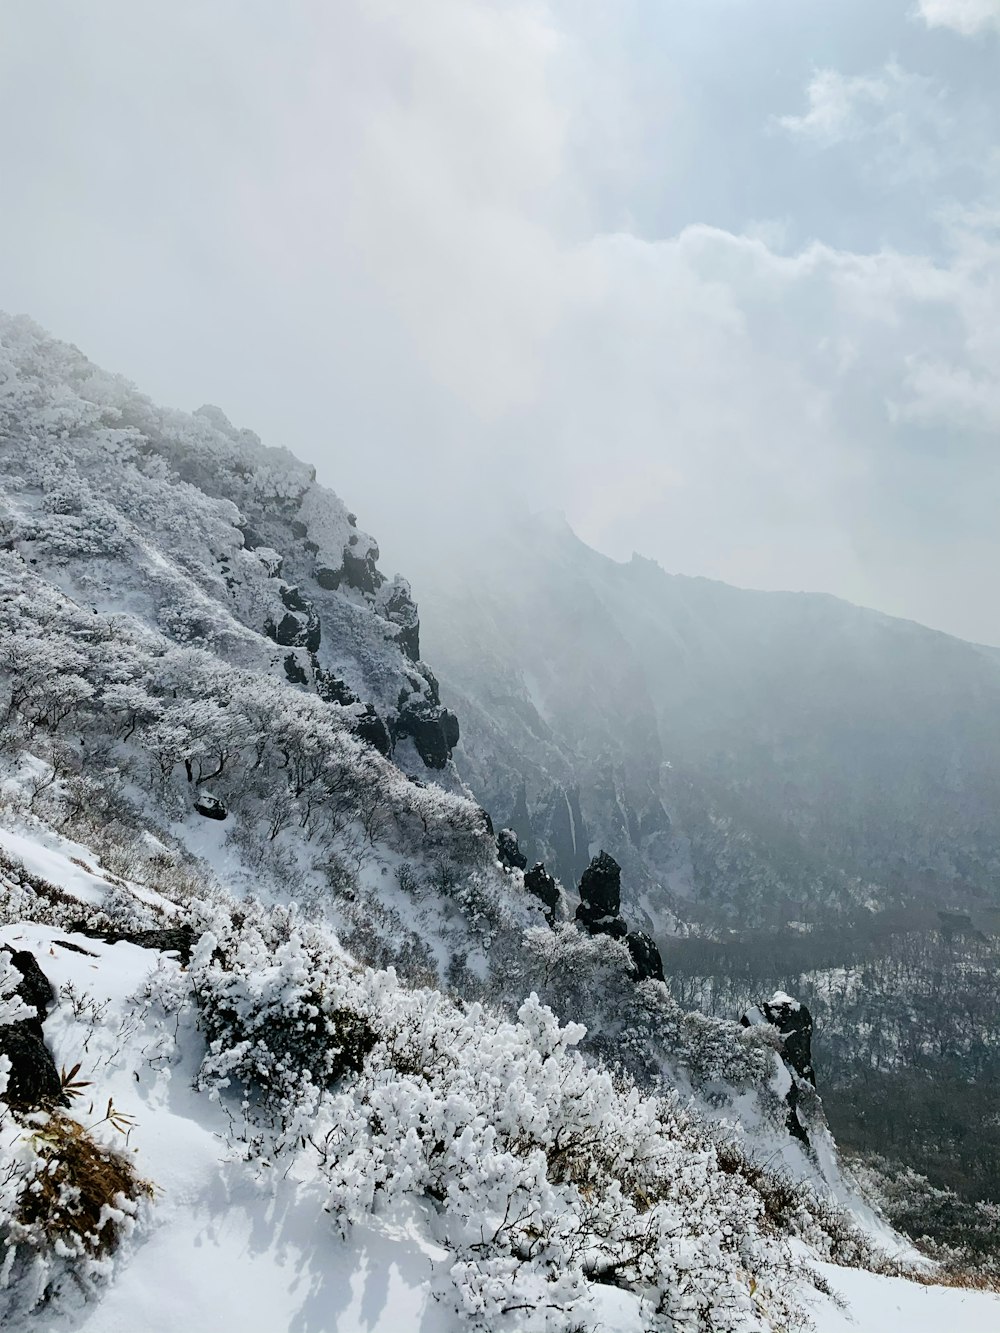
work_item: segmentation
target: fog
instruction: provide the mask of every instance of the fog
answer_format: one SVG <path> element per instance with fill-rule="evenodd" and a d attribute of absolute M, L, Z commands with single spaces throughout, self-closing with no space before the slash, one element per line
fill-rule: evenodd
<path fill-rule="evenodd" d="M 205 401 L 311 462 L 379 538 L 387 566 L 407 571 L 517 515 L 555 507 L 585 540 L 620 560 L 637 550 L 676 572 L 708 575 L 749 587 L 823 590 L 983 642 L 1000 643 L 997 428 L 1000 424 L 999 0 L 766 0 L 623 0 L 620 4 L 367 0 L 270 5 L 231 0 L 140 7 L 127 0 L 9 0 L 0 16 L 0 254 L 0 307 L 26 313 L 163 402 L 192 409 Z"/>

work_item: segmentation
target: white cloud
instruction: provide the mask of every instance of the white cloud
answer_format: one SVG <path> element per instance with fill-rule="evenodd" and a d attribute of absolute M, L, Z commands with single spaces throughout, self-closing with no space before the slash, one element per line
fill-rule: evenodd
<path fill-rule="evenodd" d="M 918 0 L 918 13 L 930 27 L 945 27 L 967 36 L 974 36 L 992 29 L 1000 30 L 1000 0 Z"/>
<path fill-rule="evenodd" d="M 902 73 L 897 66 L 889 65 L 884 73 L 877 76 L 847 76 L 834 69 L 823 69 L 815 72 L 807 88 L 808 108 L 802 116 L 786 115 L 778 118 L 778 123 L 789 133 L 827 145 L 858 137 L 870 128 L 872 111 L 885 105 L 902 79 Z"/>
<path fill-rule="evenodd" d="M 238 421 L 308 457 L 360 514 L 401 568 L 435 530 L 457 545 L 455 522 L 513 502 L 564 508 L 586 537 L 625 557 L 636 547 L 674 568 L 756 585 L 825 588 L 1000 643 L 998 599 L 962 593 L 985 549 L 1000 568 L 1000 541 L 984 532 L 1000 499 L 983 432 L 1000 426 L 1000 245 L 987 215 L 956 223 L 950 255 L 938 261 L 890 252 L 846 253 L 819 244 L 790 255 L 779 230 L 758 221 L 751 235 L 694 225 L 667 239 L 595 234 L 580 126 L 597 114 L 619 120 L 610 79 L 589 80 L 584 56 L 550 10 L 533 0 L 351 0 L 272 7 L 176 0 L 168 21 L 128 0 L 111 0 L 85 13 L 74 0 L 56 0 L 58 23 L 25 5 L 0 50 L 0 113 L 20 130 L 0 143 L 0 250 L 14 256 L 0 301 L 28 311 L 167 402 L 217 401 Z M 784 118 L 784 130 L 814 143 L 857 143 L 890 174 L 919 140 L 913 116 L 940 112 L 930 87 L 892 63 L 863 78 L 816 74 L 803 115 Z M 51 92 L 39 100 L 29 51 L 44 41 Z M 661 128 L 664 141 L 693 127 L 681 116 Z M 928 506 L 942 537 L 929 535 Z"/>

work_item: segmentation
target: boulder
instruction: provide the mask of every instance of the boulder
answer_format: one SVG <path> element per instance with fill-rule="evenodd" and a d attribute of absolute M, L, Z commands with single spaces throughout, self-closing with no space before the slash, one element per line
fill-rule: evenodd
<path fill-rule="evenodd" d="M 194 810 L 204 817 L 217 820 L 226 820 L 228 812 L 225 806 L 218 798 L 206 793 L 201 793 L 194 802 Z"/>
<path fill-rule="evenodd" d="M 646 932 L 630 931 L 625 937 L 625 943 L 632 957 L 636 975 L 636 981 L 640 982 L 649 979 L 664 981 L 664 975 L 661 954 L 654 940 Z"/>
<path fill-rule="evenodd" d="M 318 566 L 314 572 L 314 577 L 321 588 L 327 591 L 334 591 L 339 589 L 343 576 L 343 569 L 334 569 L 328 566 Z"/>
<path fill-rule="evenodd" d="M 40 1036 L 41 1026 L 56 998 L 54 989 L 32 953 L 25 950 L 13 950 L 6 947 L 2 950 L 9 954 L 11 962 L 21 975 L 21 979 L 14 992 L 24 1004 L 32 1006 L 36 1011 L 35 1019 L 26 1021 L 37 1023 Z"/>

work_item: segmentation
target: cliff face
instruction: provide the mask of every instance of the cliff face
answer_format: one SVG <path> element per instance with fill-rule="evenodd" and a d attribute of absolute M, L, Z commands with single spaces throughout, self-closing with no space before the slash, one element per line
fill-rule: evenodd
<path fill-rule="evenodd" d="M 522 526 L 454 567 L 421 573 L 426 640 L 464 723 L 458 765 L 481 801 L 571 885 L 591 855 L 603 846 L 622 864 L 630 916 L 660 932 L 680 918 L 762 926 L 860 917 L 874 908 L 917 904 L 954 907 L 994 899 L 1000 864 L 1000 660 L 996 652 L 820 595 L 748 592 L 709 581 L 668 575 L 651 561 L 612 562 L 583 545 L 564 524 L 542 521 Z"/>
<path fill-rule="evenodd" d="M 316 482 L 314 471 L 284 450 L 264 447 L 254 433 L 234 428 L 219 409 L 205 406 L 192 415 L 158 408 L 123 379 L 101 371 L 75 349 L 48 338 L 28 321 L 3 317 L 0 327 L 0 457 L 5 496 L 0 513 L 3 546 L 96 610 L 134 613 L 178 643 L 200 643 L 233 664 L 271 671 L 288 682 L 355 710 L 358 734 L 408 767 L 445 769 L 459 734 L 456 716 L 441 706 L 435 676 L 420 659 L 418 612 L 405 578 L 387 579 L 378 568 L 379 548 L 335 494 Z"/>

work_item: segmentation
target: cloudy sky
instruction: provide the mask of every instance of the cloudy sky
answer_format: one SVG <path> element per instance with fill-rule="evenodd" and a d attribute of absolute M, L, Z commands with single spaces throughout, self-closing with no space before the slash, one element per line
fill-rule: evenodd
<path fill-rule="evenodd" d="M 751 587 L 818 589 L 997 645 L 1000 641 L 1000 0 L 218 0 L 90 0 L 4 0 L 0 31 L 0 307 L 24 312 L 172 406 L 217 402 L 233 420 L 310 460 L 380 538 L 390 568 L 415 563 L 426 537 L 495 515 L 558 507 L 586 540 L 619 559 L 638 549 L 673 571 L 710 575 Z"/>

